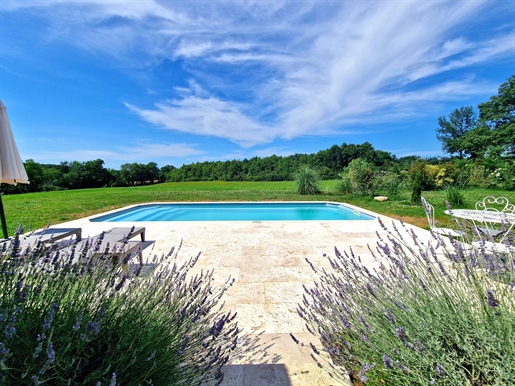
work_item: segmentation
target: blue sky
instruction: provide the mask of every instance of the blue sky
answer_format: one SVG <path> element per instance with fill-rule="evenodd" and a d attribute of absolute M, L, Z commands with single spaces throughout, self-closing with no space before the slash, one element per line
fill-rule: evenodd
<path fill-rule="evenodd" d="M 133 162 L 178 166 L 198 162 L 318 152 L 335 144 L 369 142 L 378 149 L 397 155 L 442 156 L 441 146 L 435 135 L 438 118 L 462 106 L 476 106 L 496 94 L 499 86 L 515 73 L 515 0 L 421 1 L 282 1 L 278 0 L 220 1 L 1 0 L 0 7 L 0 97 L 5 104 L 22 159 L 33 159 L 40 164 L 103 159 L 106 167 L 118 169 L 122 163 Z"/>

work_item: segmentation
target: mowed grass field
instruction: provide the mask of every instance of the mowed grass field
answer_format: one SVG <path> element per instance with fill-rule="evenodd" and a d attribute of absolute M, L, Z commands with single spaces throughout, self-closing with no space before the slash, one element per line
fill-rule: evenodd
<path fill-rule="evenodd" d="M 295 193 L 295 185 L 294 181 L 268 182 L 231 182 L 211 181 L 209 182 L 186 182 L 166 183 L 143 186 L 76 190 L 45 192 L 3 196 L 3 201 L 9 233 L 12 236 L 19 225 L 25 226 L 25 230 L 41 228 L 49 224 L 56 224 L 139 203 L 158 202 L 196 202 L 219 201 L 331 201 L 351 204 L 377 213 L 395 218 L 401 218 L 406 222 L 428 229 L 427 220 L 422 205 L 410 203 L 411 192 L 407 191 L 399 198 L 383 202 L 374 201 L 371 197 L 364 197 L 356 195 L 343 195 L 336 192 L 337 181 L 321 181 L 322 195 L 299 195 Z M 504 196 L 515 202 L 515 193 L 501 190 L 469 189 L 464 191 L 466 208 L 473 208 L 475 203 L 487 195 Z M 443 212 L 446 208 L 444 191 L 423 192 L 423 196 L 436 207 L 437 219 L 443 224 L 451 224 L 450 219 Z"/>

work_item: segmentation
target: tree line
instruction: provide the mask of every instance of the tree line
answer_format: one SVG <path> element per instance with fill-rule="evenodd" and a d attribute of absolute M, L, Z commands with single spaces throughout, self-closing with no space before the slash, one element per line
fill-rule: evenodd
<path fill-rule="evenodd" d="M 375 149 L 370 143 L 366 142 L 360 145 L 343 143 L 341 146 L 335 145 L 328 149 L 311 154 L 297 154 L 283 157 L 274 155 L 262 158 L 256 157 L 249 159 L 186 164 L 178 168 L 171 165 L 160 167 L 153 161 L 146 164 L 136 163 L 125 163 L 117 170 L 104 167 L 104 161 L 100 159 L 83 162 L 74 161 L 57 164 L 40 164 L 29 158 L 24 165 L 31 183 L 2 187 L 5 193 L 22 193 L 57 190 L 144 185 L 162 182 L 197 181 L 274 181 L 293 180 L 295 173 L 301 165 L 309 165 L 319 170 L 321 178 L 328 179 L 338 178 L 339 174 L 353 159 L 362 158 L 379 167 L 388 167 L 400 161 L 390 153 Z"/>
<path fill-rule="evenodd" d="M 470 164 L 468 169 L 481 172 L 483 176 L 478 180 L 498 179 L 508 186 L 515 186 L 514 178 L 515 168 L 515 75 L 513 75 L 499 87 L 498 94 L 491 97 L 489 101 L 478 105 L 479 115 L 472 106 L 462 107 L 451 112 L 449 117 L 439 117 L 436 135 L 442 144 L 442 150 L 451 157 L 423 158 L 416 156 L 398 158 L 389 152 L 374 149 L 371 143 L 334 145 L 327 149 L 311 154 L 297 154 L 286 156 L 253 157 L 249 159 L 237 160 L 201 162 L 185 164 L 178 168 L 171 165 L 160 167 L 153 161 L 146 164 L 136 163 L 125 163 L 117 170 L 104 167 L 104 161 L 100 159 L 83 162 L 74 161 L 57 164 L 40 164 L 31 159 L 24 163 L 31 184 L 6 185 L 1 188 L 5 193 L 20 193 L 59 190 L 142 185 L 163 182 L 202 181 L 277 181 L 294 180 L 296 172 L 304 165 L 316 170 L 321 179 L 338 179 L 353 160 L 362 159 L 376 169 L 387 170 L 397 173 L 413 169 L 413 165 L 421 170 L 426 167 L 422 164 L 445 165 L 446 170 L 465 170 L 464 162 Z M 455 166 L 450 165 L 451 160 Z"/>

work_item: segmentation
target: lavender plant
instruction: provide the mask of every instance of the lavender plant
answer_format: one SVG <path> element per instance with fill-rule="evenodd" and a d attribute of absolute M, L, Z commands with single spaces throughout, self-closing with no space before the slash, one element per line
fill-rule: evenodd
<path fill-rule="evenodd" d="M 0 384 L 19 385 L 60 384 L 89 385 L 192 385 L 208 382 L 220 383 L 222 378 L 221 369 L 237 347 L 239 332 L 234 314 L 221 312 L 217 304 L 230 282 L 218 289 L 211 285 L 213 270 L 193 276 L 189 272 L 200 256 L 189 259 L 185 264 L 179 264 L 178 249 L 153 262 L 159 266 L 146 277 L 124 275 L 106 254 L 97 253 L 93 259 L 89 250 L 73 250 L 67 254 L 57 251 L 20 251 L 17 234 L 12 246 L 3 249 L 0 260 Z"/>
<path fill-rule="evenodd" d="M 379 238 L 375 250 L 370 250 L 378 268 L 373 269 L 351 251 L 341 253 L 335 248 L 335 257 L 328 256 L 332 269 L 326 270 L 310 265 L 320 278 L 311 289 L 306 287 L 303 301 L 297 308 L 310 331 L 319 337 L 325 350 L 320 352 L 313 348 L 314 358 L 336 377 L 350 379 L 354 385 L 515 385 L 515 270 L 513 253 L 490 253 L 483 248 L 468 248 L 454 240 L 445 240 L 435 234 L 425 243 L 404 225 L 396 227 L 394 222 L 392 229 L 384 227 L 386 236 Z"/>

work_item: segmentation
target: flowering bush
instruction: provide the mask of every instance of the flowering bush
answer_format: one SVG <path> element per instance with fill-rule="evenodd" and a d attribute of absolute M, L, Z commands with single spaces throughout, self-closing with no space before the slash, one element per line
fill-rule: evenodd
<path fill-rule="evenodd" d="M 426 191 L 429 190 L 434 190 L 436 187 L 435 176 L 431 174 L 437 170 L 431 167 L 425 162 L 421 160 L 416 160 L 411 166 L 408 173 L 409 177 L 409 181 L 413 184 L 418 176 L 418 180 L 422 190 Z M 416 201 L 419 202 L 420 200 Z"/>
<path fill-rule="evenodd" d="M 508 190 L 512 190 L 515 189 L 515 173 L 513 168 L 507 167 L 497 168 L 490 173 L 487 177 L 490 183 L 490 187 L 495 187 Z"/>
<path fill-rule="evenodd" d="M 220 368 L 228 360 L 238 341 L 239 330 L 232 314 L 223 314 L 215 307 L 230 282 L 218 289 L 211 287 L 212 271 L 191 277 L 187 274 L 199 257 L 193 258 L 183 264 L 178 264 L 177 251 L 154 261 L 159 267 L 144 277 L 123 275 L 106 254 L 90 261 L 87 249 L 66 254 L 55 251 L 41 253 L 41 248 L 20 252 L 17 234 L 12 244 L 0 256 L 0 384 L 19 385 L 56 384 L 91 385 L 127 385 L 150 384 L 156 385 L 197 384 L 204 380 L 222 378 Z"/>
<path fill-rule="evenodd" d="M 306 288 L 303 303 L 298 305 L 298 311 L 312 333 L 320 337 L 325 353 L 320 352 L 312 345 L 314 358 L 326 366 L 333 375 L 342 379 L 348 376 L 354 385 L 515 385 L 515 297 L 514 293 L 515 273 L 513 254 L 491 254 L 481 247 L 464 249 L 461 244 L 453 240 L 444 242 L 438 235 L 433 235 L 429 242 L 424 242 L 406 227 L 396 228 L 394 223 L 393 229 L 384 228 L 388 236 L 378 239 L 376 252 L 370 249 L 377 268 L 373 269 L 351 251 L 342 253 L 335 251 L 335 257 L 328 257 L 333 269 L 326 270 L 311 266 L 321 279 L 311 288 Z"/>
<path fill-rule="evenodd" d="M 353 191 L 364 195 L 374 196 L 374 182 L 373 165 L 366 160 L 362 158 L 358 158 L 353 160 L 352 160 L 341 175 L 343 180 L 348 179 L 352 186 Z"/>

